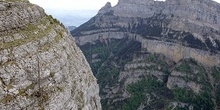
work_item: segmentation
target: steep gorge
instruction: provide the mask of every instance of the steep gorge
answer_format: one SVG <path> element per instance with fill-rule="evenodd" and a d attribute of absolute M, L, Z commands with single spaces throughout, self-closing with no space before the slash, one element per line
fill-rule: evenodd
<path fill-rule="evenodd" d="M 32 4 L 25 0 L 4 0 L 0 2 L 0 110 L 19 110 L 26 109 L 30 110 L 34 109 L 43 110 L 96 110 L 100 110 L 101 108 L 99 94 L 99 88 L 90 68 L 81 50 L 76 46 L 75 41 L 67 29 L 58 21 L 51 16 L 46 15 L 43 9 L 36 5 Z"/>
<path fill-rule="evenodd" d="M 212 0 L 166 0 L 166 2 L 150 0 L 119 0 L 118 4 L 113 7 L 108 2 L 99 12 L 99 13 L 87 22 L 74 30 L 70 33 L 75 37 L 77 43 L 82 50 L 91 66 L 94 74 L 98 80 L 103 109 L 112 110 L 112 109 L 123 110 L 132 110 L 137 109 L 141 110 L 156 109 L 187 109 L 196 109 L 194 110 L 204 109 L 208 110 L 219 109 L 220 105 L 219 100 L 219 95 L 220 88 L 219 84 L 220 68 L 220 26 L 220 5 Z"/>

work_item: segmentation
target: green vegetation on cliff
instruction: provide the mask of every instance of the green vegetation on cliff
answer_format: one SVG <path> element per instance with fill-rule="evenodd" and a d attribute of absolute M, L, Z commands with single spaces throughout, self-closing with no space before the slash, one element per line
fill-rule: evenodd
<path fill-rule="evenodd" d="M 219 81 L 220 77 L 219 68 L 210 66 L 219 65 L 219 53 L 220 47 L 219 38 L 220 34 L 216 23 L 218 24 L 216 16 L 220 13 L 215 11 L 217 4 L 211 1 L 191 0 L 182 3 L 181 0 L 168 0 L 165 2 L 157 2 L 149 0 L 139 0 L 131 1 L 121 0 L 117 6 L 111 8 L 103 7 L 98 14 L 86 23 L 77 28 L 70 33 L 78 40 L 79 44 L 91 66 L 100 86 L 100 93 L 103 110 L 207 110 L 220 109 L 220 90 Z M 208 14 L 199 11 L 202 9 L 207 10 Z M 214 15 L 209 18 L 209 14 Z"/>
<path fill-rule="evenodd" d="M 165 85 L 161 82 L 152 77 L 147 77 L 149 78 L 144 78 L 141 80 L 135 83 L 128 86 L 127 88 L 128 92 L 132 95 L 129 98 L 122 103 L 121 107 L 117 107 L 120 108 L 122 110 L 136 110 L 141 106 L 143 106 L 144 109 L 161 109 L 168 105 L 168 99 L 173 97 L 171 91 L 167 89 Z"/>
<path fill-rule="evenodd" d="M 134 110 L 139 108 L 148 109 L 166 109 L 168 110 L 174 108 L 177 110 L 187 110 L 193 108 L 196 110 L 204 109 L 208 110 L 212 110 L 215 108 L 215 104 L 213 98 L 215 99 L 212 93 L 213 88 L 209 81 L 210 80 L 207 74 L 209 74 L 209 70 L 205 67 L 193 59 L 186 59 L 179 62 L 175 63 L 161 54 L 152 54 L 147 52 L 141 51 L 139 43 L 131 40 L 126 41 L 126 39 L 120 40 L 112 39 L 107 42 L 102 42 L 98 41 L 94 44 L 87 44 L 81 47 L 87 59 L 91 66 L 100 86 L 100 93 L 101 97 L 105 97 L 101 100 L 103 109 L 108 110 L 116 109 L 119 110 Z M 167 82 L 170 77 L 174 77 L 170 74 L 175 71 L 180 73 L 184 76 L 175 76 L 176 78 L 183 79 L 186 83 L 193 82 L 199 85 L 201 89 L 199 93 L 195 93 L 195 91 L 187 86 L 183 87 L 167 88 Z M 217 69 L 213 69 L 213 76 L 217 78 L 219 74 Z M 216 100 L 219 105 L 219 95 L 217 94 L 220 90 L 220 89 L 216 89 Z M 130 77 L 135 81 L 127 85 L 127 81 Z M 127 90 L 128 96 L 123 96 L 126 92 Z M 138 75 L 139 74 L 141 76 L 136 77 L 135 74 Z M 125 76 L 121 75 L 125 73 Z M 114 89 L 119 87 L 119 89 Z M 108 95 L 111 97 L 106 97 Z"/>

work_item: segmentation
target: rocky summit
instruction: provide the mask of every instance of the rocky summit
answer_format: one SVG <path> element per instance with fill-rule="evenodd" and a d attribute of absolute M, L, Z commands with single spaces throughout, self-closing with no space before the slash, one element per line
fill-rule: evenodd
<path fill-rule="evenodd" d="M 164 1 L 154 0 L 119 0 L 118 4 L 113 8 L 109 2 L 104 7 L 99 10 L 98 14 L 82 25 L 70 33 L 75 37 L 77 45 L 81 48 L 92 68 L 92 70 L 97 79 L 100 86 L 100 94 L 103 109 L 108 110 L 116 109 L 119 110 L 147 110 L 160 109 L 165 110 L 169 109 L 184 110 L 215 110 L 220 109 L 220 86 L 219 82 L 220 76 L 220 4 L 211 0 L 168 0 Z"/>
<path fill-rule="evenodd" d="M 64 27 L 62 24 L 51 16 L 46 15 L 43 9 L 36 5 L 32 4 L 25 0 L 1 0 L 0 3 L 0 110 L 7 110 L 50 110 L 100 110 L 101 108 L 99 94 L 99 88 L 90 68 L 85 58 L 80 49 L 76 46 L 75 41 L 68 31 Z"/>

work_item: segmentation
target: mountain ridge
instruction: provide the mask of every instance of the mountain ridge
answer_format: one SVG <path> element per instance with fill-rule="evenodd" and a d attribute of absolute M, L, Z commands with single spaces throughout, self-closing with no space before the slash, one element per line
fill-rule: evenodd
<path fill-rule="evenodd" d="M 101 9 L 99 13 L 88 21 L 71 32 L 71 34 L 75 37 L 77 45 L 81 48 L 87 59 L 91 67 L 94 74 L 98 80 L 100 91 L 101 101 L 103 109 L 110 110 L 114 109 L 119 110 L 143 110 L 156 109 L 165 110 L 169 109 L 186 110 L 193 109 L 198 110 L 202 109 L 213 110 L 218 110 L 220 107 L 219 98 L 220 85 L 219 81 L 220 71 L 220 52 L 219 11 L 219 4 L 210 0 L 186 0 L 188 1 L 176 0 L 157 1 L 151 0 L 139 0 L 135 1 L 129 0 L 120 0 L 116 6 L 112 7 L 108 4 Z"/>
<path fill-rule="evenodd" d="M 77 29 L 84 28 L 88 34 L 93 34 L 101 32 L 105 33 L 107 31 L 111 32 L 118 31 L 125 29 L 130 33 L 137 35 L 143 34 L 143 30 L 141 33 L 139 28 L 143 28 L 145 30 L 152 27 L 158 30 L 155 32 L 151 31 L 144 33 L 146 38 L 148 33 L 148 36 L 153 37 L 158 35 L 163 36 L 159 39 L 169 40 L 173 32 L 177 31 L 181 32 L 179 34 L 184 31 L 181 38 L 173 38 L 175 39 L 184 40 L 186 43 L 179 42 L 178 44 L 188 47 L 192 46 L 194 48 L 203 50 L 208 51 L 219 50 L 220 45 L 219 41 L 220 41 L 219 37 L 220 33 L 218 32 L 219 28 L 219 25 L 216 25 L 219 23 L 220 19 L 219 17 L 213 17 L 215 16 L 219 16 L 219 12 L 214 14 L 208 19 L 202 19 L 204 18 L 198 19 L 199 18 L 193 16 L 194 11 L 190 11 L 188 4 L 180 13 L 181 6 L 173 7 L 174 11 L 170 11 L 170 7 L 172 3 L 178 4 L 181 1 L 173 1 L 168 0 L 164 2 L 151 0 L 146 3 L 146 0 L 139 3 L 145 2 L 144 3 L 143 7 L 137 5 L 131 6 L 129 5 L 135 5 L 128 2 L 124 3 L 123 1 L 119 1 L 119 3 L 114 7 L 110 7 L 107 5 L 103 7 L 97 15 L 88 22 L 91 26 L 90 28 L 81 26 Z M 76 39 L 84 39 L 86 38 L 80 37 L 76 37 L 79 36 L 76 28 L 75 33 L 73 30 L 72 32 Z M 200 3 L 203 7 L 202 3 L 203 4 L 207 5 L 207 1 L 200 2 L 194 1 L 189 0 L 190 3 L 193 2 L 198 5 Z M 168 8 L 161 11 L 162 10 L 155 7 L 160 7 L 160 5 Z M 86 37 L 85 32 L 84 34 L 82 29 L 80 36 Z M 218 11 L 214 7 L 213 12 L 206 12 L 209 13 L 213 13 Z M 99 38 L 97 37 L 89 37 L 89 35 L 87 39 L 93 38 Z M 149 3 L 153 4 L 149 7 L 145 6 L 150 4 Z M 189 42 L 194 40 L 196 44 Z M 219 65 L 219 59 L 218 62 L 213 65 Z M 220 5 L 218 4 L 213 6 L 219 7 Z M 209 1 L 212 4 L 217 2 Z M 101 27 L 103 29 L 94 29 Z M 172 40 L 176 43 L 179 41 Z M 128 10 L 126 7 L 132 8 Z M 220 58 L 216 57 L 215 60 Z M 101 19 L 95 19 L 99 17 Z M 158 20 L 155 22 L 152 20 Z M 142 13 L 137 12 L 138 10 Z M 124 11 L 123 7 L 126 9 Z M 213 52 L 218 53 L 218 51 Z M 203 15 L 207 16 L 208 14 Z M 80 42 L 81 40 L 76 41 Z M 145 8 L 144 10 L 141 8 Z M 111 29 L 109 30 L 109 26 Z M 134 12 L 132 11 L 137 10 Z M 140 14 L 145 13 L 147 14 Z M 152 10 L 149 9 L 152 8 Z M 206 10 L 208 9 L 203 9 Z M 203 62 L 204 63 L 207 61 Z"/>

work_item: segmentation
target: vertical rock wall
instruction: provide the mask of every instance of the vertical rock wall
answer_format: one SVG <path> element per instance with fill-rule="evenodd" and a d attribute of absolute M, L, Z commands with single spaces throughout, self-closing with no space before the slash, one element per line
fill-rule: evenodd
<path fill-rule="evenodd" d="M 2 1 L 0 4 L 0 109 L 3 110 L 37 109 L 54 110 L 100 110 L 101 108 L 99 95 L 99 88 L 96 81 L 86 60 L 80 49 L 77 47 L 73 38 L 64 26 L 50 16 L 47 16 L 42 8 L 27 2 L 6 2 Z"/>

